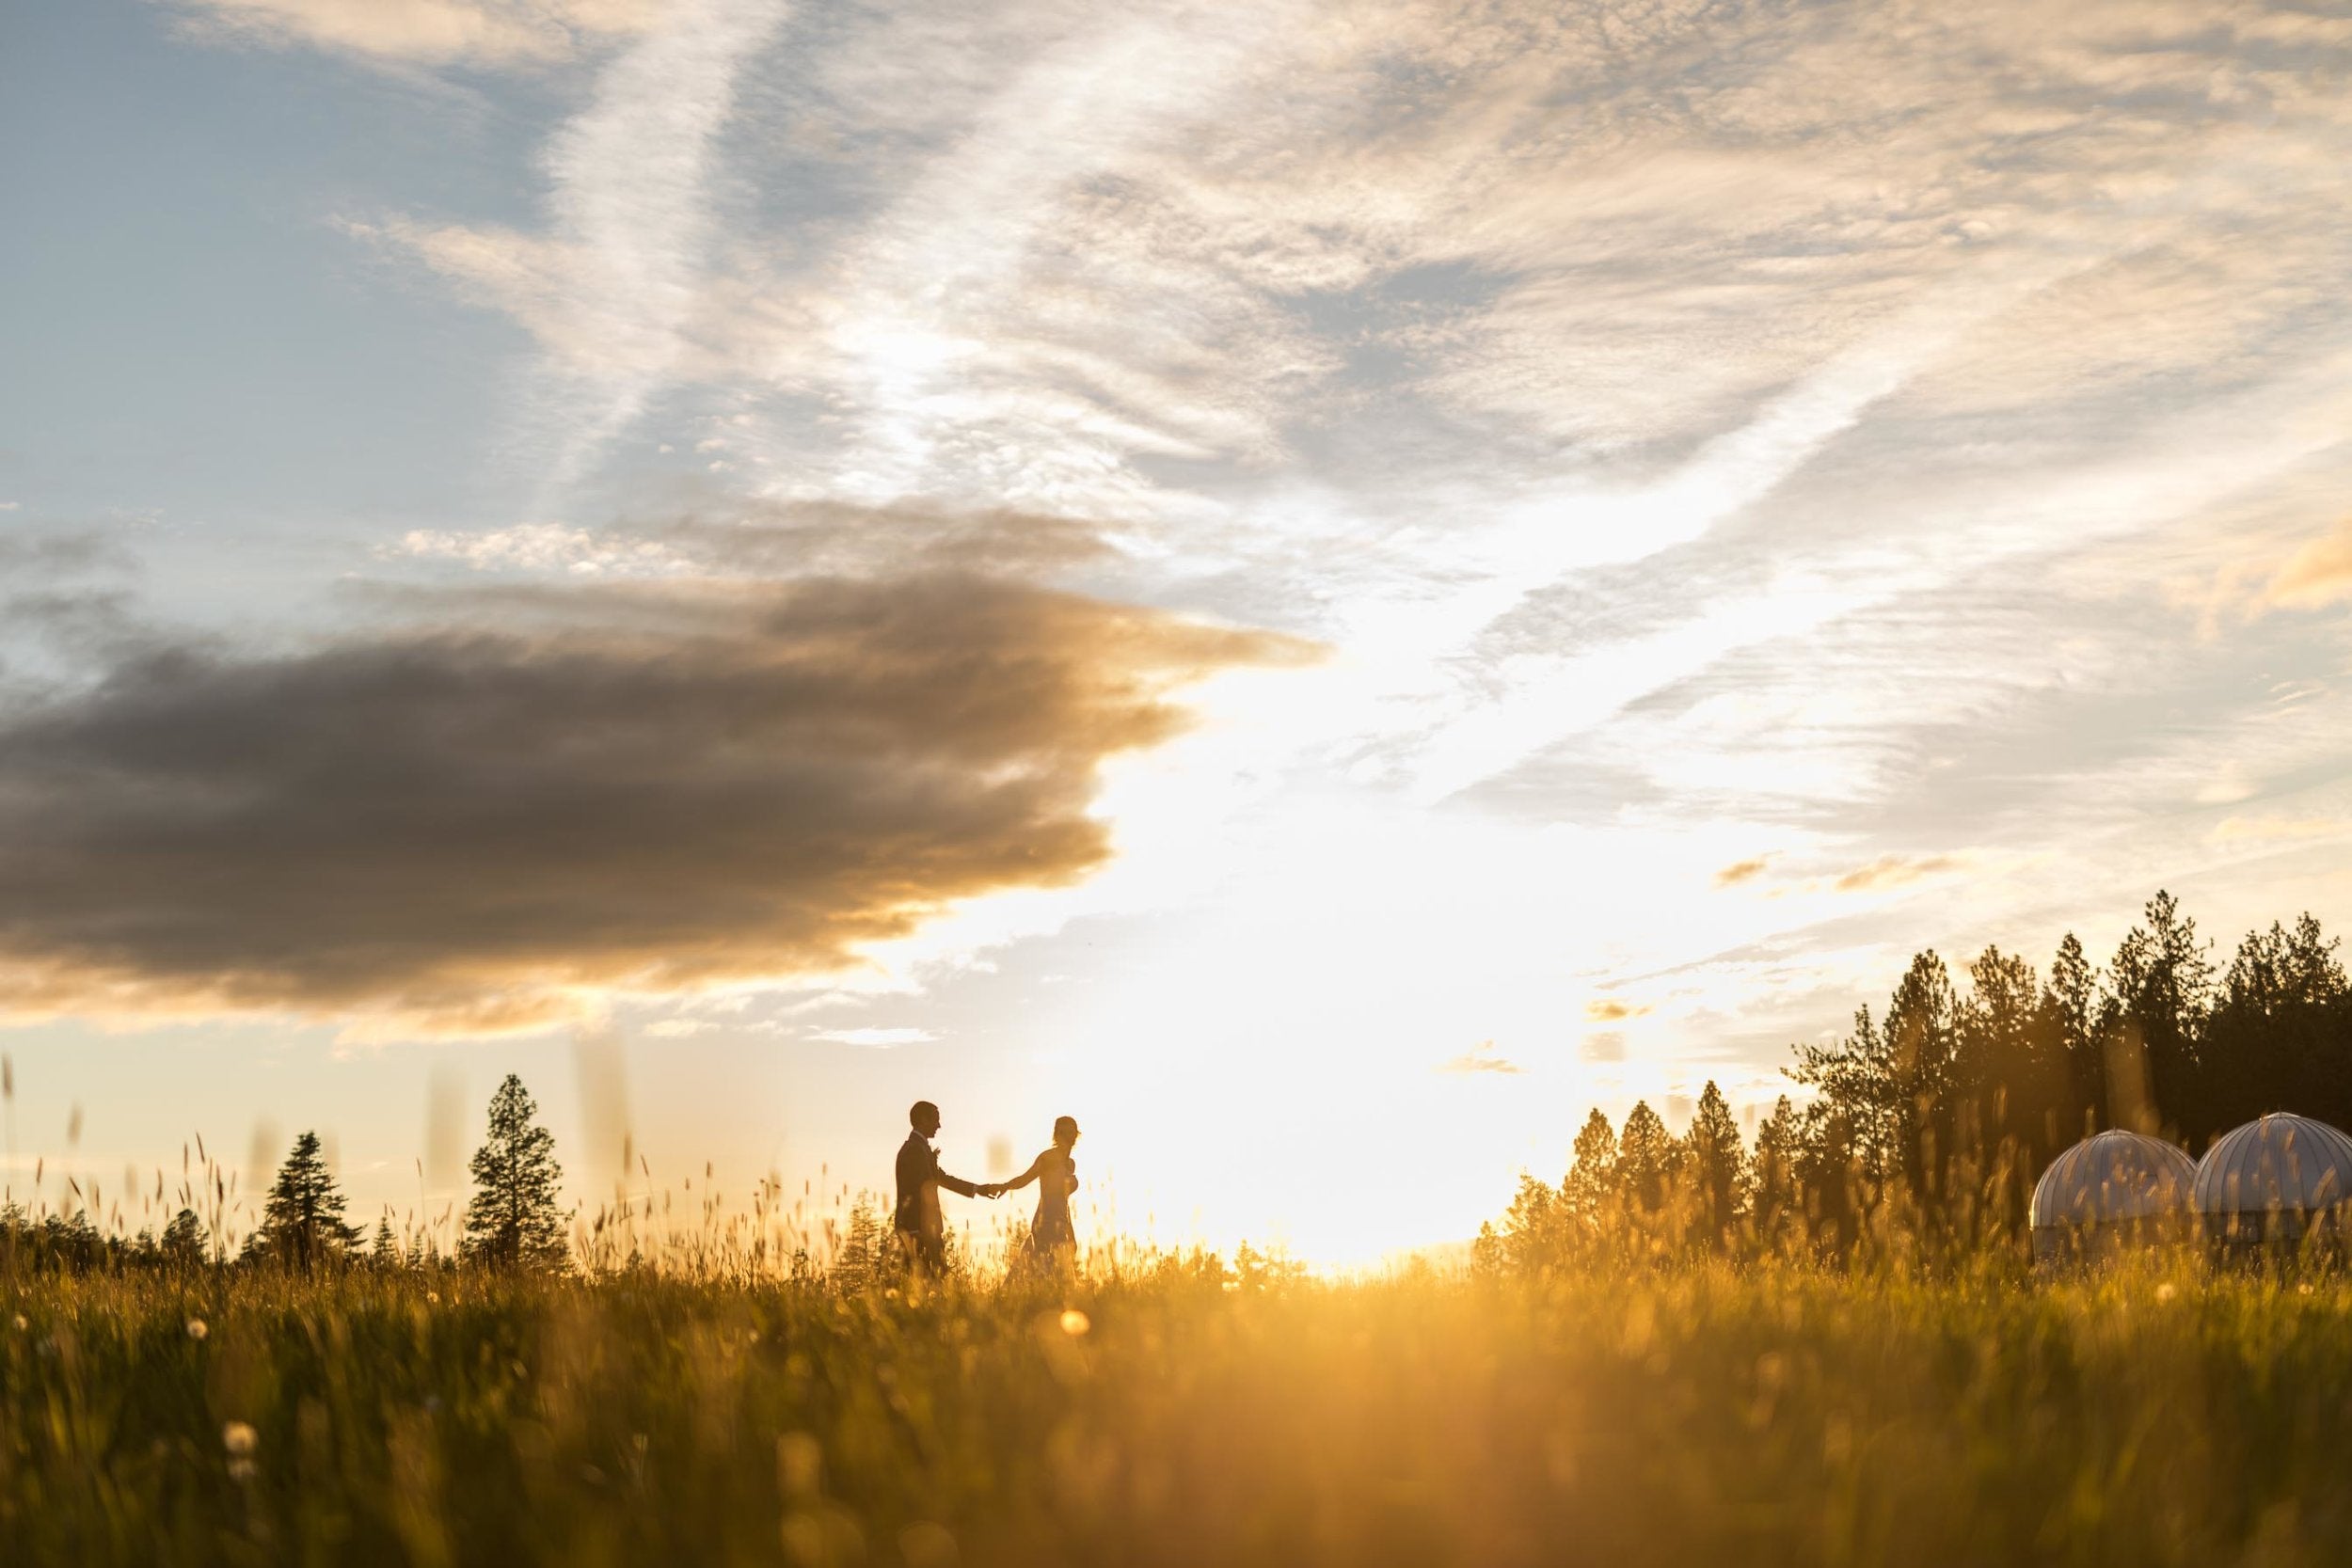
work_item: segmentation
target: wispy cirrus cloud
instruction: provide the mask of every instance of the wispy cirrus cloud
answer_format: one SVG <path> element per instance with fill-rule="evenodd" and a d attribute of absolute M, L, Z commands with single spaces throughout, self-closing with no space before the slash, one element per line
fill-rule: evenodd
<path fill-rule="evenodd" d="M 1441 1073 L 1452 1075 L 1499 1074 L 1516 1075 L 1523 1070 L 1517 1063 L 1498 1054 L 1494 1040 L 1486 1040 L 1473 1047 L 1470 1051 L 1441 1063 L 1438 1069 Z"/>
<path fill-rule="evenodd" d="M 787 0 L 673 0 L 655 12 L 629 45 L 600 67 L 591 103 L 550 137 L 542 159 L 549 181 L 548 233 L 393 216 L 344 220 L 354 236 L 401 248 L 483 300 L 516 313 L 546 348 L 548 359 L 527 413 L 554 447 L 550 483 L 558 492 L 586 470 L 609 440 L 634 420 L 660 390 L 696 364 L 694 331 L 704 309 L 707 264 L 718 230 L 708 186 L 718 141 L 735 108 L 741 71 L 790 14 Z"/>
<path fill-rule="evenodd" d="M 643 31 L 661 16 L 669 0 L 162 0 L 188 17 L 192 24 L 278 45 L 301 44 L 362 56 L 406 63 L 498 65 L 561 60 L 599 40 Z"/>
<path fill-rule="evenodd" d="M 1245 17 L 1150 3 L 1112 14 L 1056 0 L 978 8 L 917 2 L 748 20 L 709 54 L 657 31 L 611 60 L 590 106 L 549 135 L 544 224 L 373 217 L 369 232 L 530 330 L 575 473 L 633 421 L 660 420 L 679 466 L 723 462 L 755 506 L 929 508 L 1027 519 L 1100 518 L 1104 556 L 1035 570 L 1116 573 L 1141 596 L 1323 636 L 1339 650 L 1232 771 L 1270 796 L 1314 777 L 1374 813 L 1486 819 L 1689 851 L 1691 886 L 1756 886 L 1770 870 L 1773 898 L 1710 898 L 1724 919 L 1805 931 L 1845 953 L 1856 898 L 1927 886 L 1939 844 L 2025 855 L 2115 833 L 2114 875 L 2130 876 L 2129 824 L 2245 803 L 2327 770 L 2340 628 L 2336 552 L 2352 240 L 2328 221 L 2352 129 L 2338 80 L 2352 59 L 2347 20 L 2271 5 L 1850 6 L 1830 25 L 1788 8 L 1303 4 Z M 723 571 L 703 535 L 580 525 L 551 504 L 527 528 L 414 533 L 388 549 L 490 575 L 623 578 Z M 2234 561 L 2232 615 L 2183 619 L 2170 582 L 2215 579 Z M 840 552 L 858 532 L 793 522 L 760 548 Z M 1664 917 L 1621 942 L 1661 963 L 1692 936 Z"/>
<path fill-rule="evenodd" d="M 2314 609 L 2352 599 L 2352 517 L 2338 522 L 2329 531 L 2299 547 L 2270 579 L 2265 593 L 2265 603 L 2281 608 Z"/>
<path fill-rule="evenodd" d="M 1913 856 L 1886 855 L 1837 876 L 1833 884 L 1838 893 L 1869 892 L 1902 886 L 1956 870 L 1964 863 L 1957 856 Z"/>
<path fill-rule="evenodd" d="M 929 1042 L 938 1037 L 934 1031 L 910 1026 L 859 1026 L 814 1031 L 811 1037 L 836 1043 L 873 1049 L 887 1049 L 904 1045 Z"/>

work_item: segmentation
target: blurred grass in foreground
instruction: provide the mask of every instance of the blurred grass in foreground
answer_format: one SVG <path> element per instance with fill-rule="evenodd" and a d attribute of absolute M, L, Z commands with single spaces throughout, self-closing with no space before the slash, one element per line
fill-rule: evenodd
<path fill-rule="evenodd" d="M 628 1275 L 591 1280 L 357 1270 L 317 1279 L 228 1272 L 0 1281 L 0 1560 L 12 1563 L 1558 1563 L 1562 1562 L 2336 1563 L 2352 1560 L 2352 1291 L 2342 1279 L 2211 1273 L 2184 1261 L 2045 1284 L 1987 1260 L 1943 1278 L 1786 1264 L 1608 1264 L 1545 1280 L 1420 1274 L 1353 1284 L 1262 1277 L 1234 1286 L 1210 1259 L 1139 1264 L 1089 1285 L 960 1285 L 914 1295 Z"/>

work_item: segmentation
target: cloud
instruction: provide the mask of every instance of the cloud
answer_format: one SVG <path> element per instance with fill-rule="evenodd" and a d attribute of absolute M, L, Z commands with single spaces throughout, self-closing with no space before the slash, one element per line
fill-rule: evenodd
<path fill-rule="evenodd" d="M 2352 515 L 2338 521 L 2328 533 L 2302 546 L 2270 580 L 2264 598 L 2270 606 L 2309 610 L 2352 599 Z"/>
<path fill-rule="evenodd" d="M 655 395 L 680 376 L 706 375 L 729 356 L 710 341 L 739 342 L 760 306 L 721 287 L 715 296 L 705 271 L 717 229 L 709 187 L 717 142 L 735 111 L 739 77 L 789 14 L 784 0 L 674 0 L 631 21 L 642 35 L 601 67 L 591 102 L 551 137 L 542 155 L 548 181 L 549 232 L 533 236 L 504 226 L 432 223 L 397 215 L 342 223 L 353 237 L 408 252 L 473 297 L 515 315 L 542 344 L 549 372 L 526 415 L 559 448 L 552 477 L 559 487 L 589 470 L 607 442 L 635 420 Z"/>
<path fill-rule="evenodd" d="M 1864 892 L 1901 886 L 1933 876 L 1959 869 L 1962 863 L 1958 857 L 1943 855 L 1921 857 L 1908 857 L 1889 854 L 1838 876 L 1833 886 L 1839 892 Z"/>
<path fill-rule="evenodd" d="M 1750 881 L 1763 874 L 1768 867 L 1772 857 L 1768 855 L 1741 860 L 1723 868 L 1715 874 L 1715 884 L 1719 887 L 1732 887 Z"/>
<path fill-rule="evenodd" d="M 2219 822 L 2208 836 L 2216 844 L 2267 844 L 2338 837 L 2352 833 L 2352 821 L 2331 817 L 2307 817 L 2296 818 L 2273 816 L 2251 817 L 2233 816 Z"/>
<path fill-rule="evenodd" d="M 1601 998 L 1587 1003 L 1584 1013 L 1588 1021 L 1597 1022 L 1614 1022 L 1646 1015 L 1653 1009 L 1647 1006 L 1637 1006 L 1617 998 Z"/>
<path fill-rule="evenodd" d="M 75 531 L 46 530 L 0 535 L 0 577 L 45 578 L 69 575 L 98 569 L 123 569 L 134 565 L 134 559 L 115 533 L 94 530 Z"/>
<path fill-rule="evenodd" d="M 388 559 L 453 562 L 484 573 L 558 574 L 579 577 L 871 575 L 918 558 L 929 569 L 1032 578 L 1103 561 L 1114 554 L 1102 527 L 1086 519 L 1005 509 L 963 513 L 907 503 L 882 508 L 843 501 L 732 499 L 706 515 L 594 530 L 554 523 L 526 524 L 489 531 L 412 531 L 377 554 Z"/>
<path fill-rule="evenodd" d="M 1216 668 L 1295 657 L 1287 641 L 969 574 L 933 572 L 899 578 L 548 590 L 499 626 L 423 625 L 267 657 L 165 645 L 125 659 L 87 690 L 0 717 L 0 1000 L 19 1012 L 274 1010 L 389 1019 L 386 1027 L 485 1034 L 582 1015 L 610 989 L 655 992 L 848 969 L 863 944 L 901 935 L 953 903 L 1001 889 L 1065 886 L 1104 863 L 1113 845 L 1091 805 L 1101 762 L 1179 732 L 1178 689 Z"/>
<path fill-rule="evenodd" d="M 812 1037 L 832 1042 L 869 1048 L 886 1049 L 901 1045 L 929 1042 L 938 1037 L 934 1032 L 921 1028 L 865 1026 L 817 1031 Z"/>
<path fill-rule="evenodd" d="M 502 64 L 563 59 L 600 40 L 641 31 L 668 9 L 668 0 L 167 0 L 199 29 L 209 28 L 280 47 L 301 45 L 394 62 L 427 64 Z"/>
<path fill-rule="evenodd" d="M 1455 1075 L 1486 1073 L 1517 1074 L 1523 1070 L 1519 1066 L 1495 1053 L 1495 1042 L 1490 1039 L 1479 1043 L 1469 1052 L 1440 1064 L 1438 1070 L 1442 1073 Z"/>

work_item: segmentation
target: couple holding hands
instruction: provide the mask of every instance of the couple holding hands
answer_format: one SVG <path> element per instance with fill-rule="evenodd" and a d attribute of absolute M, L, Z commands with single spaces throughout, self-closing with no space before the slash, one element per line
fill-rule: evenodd
<path fill-rule="evenodd" d="M 1078 1186 L 1073 1151 L 1080 1134 L 1075 1119 L 1065 1115 L 1055 1121 L 1052 1146 L 1039 1154 L 1023 1175 L 1005 1182 L 972 1183 L 944 1172 L 931 1141 L 942 1126 L 939 1108 L 924 1100 L 910 1108 L 911 1133 L 897 1155 L 894 1226 L 902 1248 L 920 1272 L 937 1274 L 945 1268 L 944 1224 L 938 1194 L 942 1187 L 963 1196 L 994 1198 L 1038 1182 L 1041 1196 L 1026 1244 L 1031 1259 L 1058 1266 L 1075 1254 L 1075 1239 L 1068 1201 Z"/>

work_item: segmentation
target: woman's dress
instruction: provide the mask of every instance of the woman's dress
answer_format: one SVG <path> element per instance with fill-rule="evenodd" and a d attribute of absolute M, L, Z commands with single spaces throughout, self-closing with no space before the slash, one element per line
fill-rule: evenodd
<path fill-rule="evenodd" d="M 1075 1237 L 1069 1206 L 1071 1191 L 1075 1184 L 1074 1159 L 1057 1148 L 1039 1155 L 1036 1166 L 1040 1180 L 1040 1200 L 1030 1231 L 1029 1245 L 1034 1252 L 1050 1256 L 1065 1248 L 1075 1249 Z"/>

